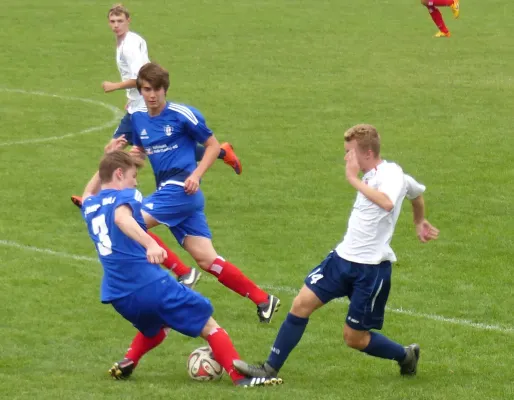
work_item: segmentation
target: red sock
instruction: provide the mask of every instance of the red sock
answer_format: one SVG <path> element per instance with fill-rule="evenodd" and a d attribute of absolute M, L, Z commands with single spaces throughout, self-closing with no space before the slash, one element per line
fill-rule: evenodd
<path fill-rule="evenodd" d="M 436 6 L 434 7 L 441 6 L 451 6 L 454 2 L 454 0 L 433 0 L 428 2 L 428 6 Z"/>
<path fill-rule="evenodd" d="M 218 256 L 214 261 L 207 272 L 208 272 L 217 277 L 219 282 L 240 295 L 248 298 L 257 305 L 268 302 L 268 294 L 260 288 L 240 271 L 237 267 Z"/>
<path fill-rule="evenodd" d="M 141 358 L 148 352 L 160 344 L 166 337 L 169 331 L 169 328 L 161 328 L 157 335 L 153 337 L 148 337 L 144 336 L 141 332 L 138 332 L 132 342 L 130 347 L 124 357 L 133 360 L 136 367 Z"/>
<path fill-rule="evenodd" d="M 438 9 L 434 7 L 427 7 L 431 17 L 434 22 L 441 32 L 448 33 L 448 30 L 444 22 L 442 15 Z"/>
<path fill-rule="evenodd" d="M 236 350 L 233 345 L 229 336 L 225 330 L 221 328 L 216 328 L 207 336 L 207 340 L 211 349 L 215 359 L 222 365 L 229 375 L 233 382 L 246 377 L 237 372 L 233 365 L 233 360 L 239 360 L 240 358 Z"/>
<path fill-rule="evenodd" d="M 160 245 L 158 246 L 162 247 L 167 253 L 167 257 L 162 265 L 168 269 L 172 270 L 177 276 L 185 275 L 191 272 L 191 268 L 185 265 L 175 253 L 170 249 L 166 245 L 159 236 L 156 235 L 149 231 L 146 232 Z"/>

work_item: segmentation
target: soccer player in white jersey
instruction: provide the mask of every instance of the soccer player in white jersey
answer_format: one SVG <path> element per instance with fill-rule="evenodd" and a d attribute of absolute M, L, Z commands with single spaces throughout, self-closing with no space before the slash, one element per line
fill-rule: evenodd
<path fill-rule="evenodd" d="M 344 340 L 348 346 L 373 356 L 398 361 L 401 375 L 415 375 L 420 352 L 419 344 L 412 344 L 405 347 L 370 329 L 380 330 L 383 324 L 385 308 L 391 284 L 391 264 L 397 260 L 390 244 L 405 196 L 412 202 L 414 222 L 419 240 L 424 243 L 437 238 L 440 232 L 426 220 L 423 195 L 426 188 L 408 175 L 397 164 L 380 159 L 380 136 L 372 125 L 361 124 L 351 128 L 344 134 L 344 140 L 347 180 L 358 192 L 343 241 L 334 249 L 320 265 L 313 269 L 306 279 L 278 333 L 267 361 L 261 365 L 250 365 L 242 361 L 235 361 L 234 365 L 241 373 L 256 376 L 276 376 L 291 352 L 299 342 L 305 330 L 310 316 L 314 311 L 335 298 L 349 297 L 350 303 L 343 331 Z M 364 175 L 362 179 L 357 176 L 360 170 Z"/>

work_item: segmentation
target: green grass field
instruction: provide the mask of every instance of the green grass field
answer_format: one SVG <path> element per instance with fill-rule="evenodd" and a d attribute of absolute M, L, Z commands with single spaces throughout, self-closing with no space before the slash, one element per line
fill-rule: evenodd
<path fill-rule="evenodd" d="M 420 342 L 423 352 L 416 379 L 401 379 L 395 363 L 371 358 L 343 346 L 342 331 L 347 303 L 332 303 L 313 316 L 303 339 L 283 369 L 284 386 L 243 391 L 233 387 L 227 377 L 216 383 L 191 382 L 185 367 L 188 354 L 204 342 L 174 334 L 144 358 L 132 379 L 124 382 L 111 381 L 106 372 L 112 362 L 121 358 L 136 330 L 99 299 L 100 267 L 80 215 L 68 197 L 81 193 L 118 121 L 124 102 L 124 93 L 104 94 L 100 85 L 103 80 L 119 80 L 114 57 L 114 40 L 104 15 L 112 3 L 96 0 L 72 2 L 63 0 L 25 1 L 3 0 L 1 16 L 0 91 L 0 199 L 0 399 L 179 399 L 183 398 L 428 399 L 514 399 L 514 313 L 512 266 L 514 170 L 511 158 L 514 141 L 513 6 L 510 2 L 462 0 L 460 21 L 452 21 L 449 9 L 442 10 L 453 36 L 449 39 L 432 39 L 436 30 L 426 11 L 417 1 L 367 2 L 261 0 L 171 2 L 131 0 L 125 3 L 133 13 L 132 29 L 146 37 L 152 59 L 171 69 L 171 98 L 200 108 L 220 140 L 233 142 L 245 168 L 240 178 L 219 161 L 202 182 L 207 201 L 207 213 L 218 252 L 282 299 L 283 309 L 270 326 L 258 325 L 253 304 L 226 290 L 212 279 L 203 279 L 197 289 L 213 300 L 216 319 L 227 329 L 243 357 L 253 362 L 265 359 L 281 322 L 305 276 L 341 240 L 356 192 L 345 182 L 342 139 L 345 129 L 359 122 L 373 123 L 383 135 L 383 157 L 397 161 L 428 188 L 426 196 L 428 218 L 441 230 L 440 241 L 423 246 L 416 241 L 408 203 L 398 223 L 393 246 L 398 256 L 383 333 L 403 343 Z M 148 195 L 153 189 L 151 170 L 141 172 L 140 189 Z M 163 228 L 157 230 L 188 262 L 192 262 Z"/>

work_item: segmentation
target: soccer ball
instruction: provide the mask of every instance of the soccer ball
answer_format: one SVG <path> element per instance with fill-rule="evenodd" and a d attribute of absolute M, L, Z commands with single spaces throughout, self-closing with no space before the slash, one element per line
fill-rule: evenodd
<path fill-rule="evenodd" d="M 223 374 L 223 368 L 214 358 L 210 347 L 206 346 L 195 349 L 190 355 L 187 362 L 188 375 L 194 380 L 200 381 L 219 380 Z"/>

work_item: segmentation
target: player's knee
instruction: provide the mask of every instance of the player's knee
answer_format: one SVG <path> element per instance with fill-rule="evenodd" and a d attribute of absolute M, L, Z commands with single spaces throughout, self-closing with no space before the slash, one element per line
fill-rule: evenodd
<path fill-rule="evenodd" d="M 218 256 L 210 240 L 211 239 L 199 237 L 187 236 L 184 240 L 184 247 L 190 254 L 192 256 L 199 267 L 205 270 L 208 270 Z"/>
<path fill-rule="evenodd" d="M 142 210 L 141 213 L 143 217 L 147 229 L 150 229 L 154 227 L 159 225 L 159 222 L 155 219 L 149 214 L 146 211 Z"/>
<path fill-rule="evenodd" d="M 210 317 L 203 328 L 201 333 L 201 337 L 206 338 L 214 331 L 220 327 L 216 321 L 215 322 L 214 318 Z"/>
<path fill-rule="evenodd" d="M 311 302 L 306 298 L 299 293 L 294 300 L 291 309 L 291 313 L 296 316 L 303 318 L 306 318 L 310 316 L 314 310 L 314 305 L 310 304 Z"/>
<path fill-rule="evenodd" d="M 367 332 L 356 331 L 352 329 L 346 329 L 346 326 L 343 332 L 343 339 L 347 346 L 354 349 L 361 350 L 367 347 Z"/>

